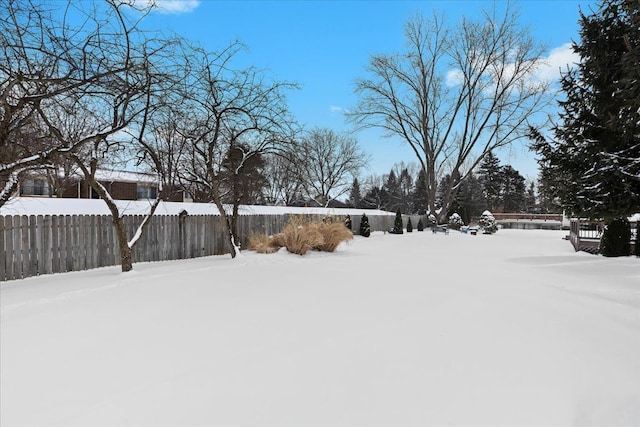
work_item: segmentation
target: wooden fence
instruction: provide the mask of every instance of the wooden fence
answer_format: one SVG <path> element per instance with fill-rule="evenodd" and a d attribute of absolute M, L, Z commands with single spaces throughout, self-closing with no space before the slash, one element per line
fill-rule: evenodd
<path fill-rule="evenodd" d="M 0 216 L 0 281 L 19 279 L 38 275 L 83 270 L 119 264 L 120 258 L 115 229 L 110 215 L 50 215 L 25 216 Z M 145 232 L 134 248 L 133 262 L 161 261 L 191 258 L 229 253 L 220 217 L 216 215 L 176 216 L 153 216 Z M 252 215 L 238 217 L 238 228 L 241 246 L 245 248 L 252 233 L 274 234 L 282 231 L 290 215 Z M 394 217 L 390 215 L 370 215 L 369 220 L 372 232 L 392 229 Z M 131 237 L 144 216 L 124 216 L 129 237 Z M 352 216 L 352 228 L 357 234 L 360 224 L 361 216 Z M 321 220 L 324 215 L 303 215 L 310 220 Z"/>
<path fill-rule="evenodd" d="M 569 238 L 576 252 L 577 251 L 583 251 L 593 253 L 598 253 L 600 248 L 600 241 L 604 231 L 604 223 L 600 221 L 591 221 L 575 219 L 571 219 L 570 228 L 570 233 Z M 630 222 L 631 234 L 630 244 L 631 252 L 633 253 L 635 245 L 636 222 Z"/>

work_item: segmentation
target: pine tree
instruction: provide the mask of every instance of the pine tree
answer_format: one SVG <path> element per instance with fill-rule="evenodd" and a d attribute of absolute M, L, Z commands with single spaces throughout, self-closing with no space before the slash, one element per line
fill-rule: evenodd
<path fill-rule="evenodd" d="M 352 221 L 349 214 L 347 214 L 344 221 L 345 227 L 351 231 L 352 229 Z"/>
<path fill-rule="evenodd" d="M 403 234 L 403 225 L 402 214 L 400 209 L 397 209 L 394 224 L 394 226 L 391 232 L 393 234 Z"/>
<path fill-rule="evenodd" d="M 555 141 L 547 141 L 540 132 L 533 130 L 534 148 L 541 156 L 544 169 L 553 183 L 553 197 L 557 196 L 572 214 L 594 219 L 624 217 L 635 213 L 640 205 L 640 140 L 640 56 L 638 52 L 640 44 L 640 8 L 627 0 L 603 0 L 597 12 L 590 16 L 580 15 L 580 41 L 573 44 L 573 49 L 580 57 L 580 64 L 562 76 L 562 90 L 566 98 L 560 102 L 560 123 L 553 128 Z"/>
<path fill-rule="evenodd" d="M 418 174 L 416 182 L 414 186 L 413 199 L 413 212 L 423 215 L 427 212 L 428 208 L 427 185 L 427 180 L 425 172 L 421 169 Z"/>
<path fill-rule="evenodd" d="M 500 176 L 501 180 L 501 200 L 502 210 L 505 212 L 523 212 L 525 205 L 525 178 L 516 170 L 509 165 L 507 165 L 501 168 Z"/>
<path fill-rule="evenodd" d="M 604 256 L 611 257 L 626 256 L 630 256 L 630 238 L 631 240 L 630 224 L 627 218 L 615 218 L 607 222 L 600 244 L 600 253 Z"/>
<path fill-rule="evenodd" d="M 464 224 L 462 219 L 459 214 L 454 212 L 449 218 L 448 223 L 450 229 L 456 230 L 460 230 L 460 229 Z"/>
<path fill-rule="evenodd" d="M 350 207 L 357 208 L 362 208 L 361 203 L 362 197 L 359 183 L 357 178 L 354 178 L 351 190 L 347 203 Z"/>
<path fill-rule="evenodd" d="M 481 162 L 478 174 L 480 182 L 482 186 L 482 190 L 486 205 L 489 210 L 495 210 L 498 206 L 500 200 L 501 186 L 501 168 L 499 159 L 490 151 Z"/>
<path fill-rule="evenodd" d="M 368 217 L 363 213 L 361 220 L 359 232 L 360 235 L 364 237 L 369 237 L 371 232 Z"/>
<path fill-rule="evenodd" d="M 482 214 L 480 219 L 478 223 L 480 227 L 482 227 L 484 234 L 492 234 L 497 231 L 497 227 L 495 218 L 491 212 L 486 209 Z"/>
<path fill-rule="evenodd" d="M 422 220 L 422 218 L 421 217 L 418 221 L 417 227 L 417 231 L 421 232 L 424 231 L 424 224 Z"/>
<path fill-rule="evenodd" d="M 413 227 L 410 216 L 407 221 L 407 223 L 406 227 L 407 233 L 411 233 L 413 231 Z"/>

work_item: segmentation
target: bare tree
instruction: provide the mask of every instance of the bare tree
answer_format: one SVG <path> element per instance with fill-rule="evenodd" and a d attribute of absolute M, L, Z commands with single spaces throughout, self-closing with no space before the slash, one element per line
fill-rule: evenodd
<path fill-rule="evenodd" d="M 120 209 L 96 174 L 99 165 L 115 153 L 123 152 L 127 141 L 144 146 L 145 125 L 159 98 L 154 92 L 167 80 L 167 75 L 158 75 L 158 66 L 164 59 L 161 54 L 171 42 L 150 37 L 138 29 L 139 14 L 131 14 L 131 4 L 114 0 L 99 2 L 69 2 L 61 22 L 51 17 L 55 14 L 44 12 L 42 2 L 8 0 L 9 18 L 1 23 L 9 32 L 2 37 L 3 47 L 9 58 L 2 71 L 2 125 L 0 129 L 0 145 L 9 149 L 9 155 L 2 158 L 0 173 L 7 177 L 6 191 L 10 191 L 19 173 L 31 168 L 47 166 L 53 168 L 71 158 L 94 190 L 106 203 L 112 215 L 119 244 L 122 271 L 132 270 L 132 249 L 140 237 L 159 203 L 159 198 L 150 207 L 150 212 L 130 239 Z M 26 138 L 22 136 L 25 123 L 32 132 Z M 73 22 L 66 19 L 73 15 Z"/>
<path fill-rule="evenodd" d="M 315 202 L 319 206 L 327 206 L 329 202 L 345 194 L 350 190 L 353 179 L 358 176 L 360 169 L 366 166 L 368 158 L 359 147 L 355 138 L 348 133 L 338 133 L 330 129 L 322 128 L 314 128 L 308 132 L 302 140 L 300 147 L 296 148 L 296 159 L 300 167 L 301 174 L 300 179 L 303 184 L 307 197 Z"/>
<path fill-rule="evenodd" d="M 266 73 L 253 67 L 237 70 L 231 69 L 231 61 L 242 46 L 236 42 L 220 53 L 215 54 L 196 47 L 184 58 L 185 66 L 191 72 L 185 80 L 184 94 L 189 104 L 193 119 L 190 127 L 182 133 L 189 136 L 188 158 L 180 169 L 180 179 L 192 189 L 192 193 L 201 201 L 215 203 L 222 217 L 231 256 L 235 257 L 239 252 L 239 238 L 236 227 L 239 199 L 232 196 L 233 203 L 229 206 L 224 203 L 228 194 L 234 193 L 233 176 L 242 174 L 245 166 L 255 156 L 283 149 L 292 142 L 295 129 L 294 122 L 289 113 L 283 91 L 295 88 L 295 84 L 267 79 Z M 231 153 L 233 157 L 233 168 L 229 169 L 230 162 L 224 163 Z"/>
<path fill-rule="evenodd" d="M 542 47 L 537 45 L 527 31 L 518 25 L 518 13 L 508 4 L 503 14 L 485 13 L 483 21 L 477 23 L 464 18 L 457 28 L 446 27 L 442 19 L 436 16 L 429 21 L 418 15 L 406 23 L 405 32 L 408 49 L 402 53 L 372 56 L 367 70 L 371 77 L 357 80 L 358 105 L 347 116 L 357 126 L 379 128 L 409 144 L 426 175 L 426 189 L 430 211 L 434 213 L 440 208 L 441 216 L 445 216 L 460 184 L 488 152 L 525 137 L 529 121 L 549 103 L 548 83 L 535 79 L 535 73 L 542 63 Z M 443 192 L 442 206 L 435 206 L 439 180 L 445 173 L 461 178 L 450 181 Z"/>
<path fill-rule="evenodd" d="M 264 190 L 263 197 L 267 204 L 274 205 L 294 206 L 302 203 L 303 199 L 303 185 L 299 178 L 301 174 L 299 163 L 295 161 L 294 148 L 292 147 L 291 153 L 273 153 L 266 156 L 266 160 L 265 174 L 267 178 L 267 184 Z"/>
<path fill-rule="evenodd" d="M 21 172 L 48 164 L 56 155 L 73 153 L 87 143 L 105 138 L 127 126 L 125 111 L 131 103 L 128 97 L 111 97 L 109 107 L 111 120 L 102 127 L 95 127 L 93 133 L 72 139 L 59 138 L 55 114 L 63 114 L 74 104 L 94 105 L 98 111 L 92 112 L 91 118 L 97 117 L 105 108 L 104 87 L 113 87 L 123 82 L 131 82 L 130 73 L 134 64 L 131 60 L 132 34 L 137 23 L 127 21 L 121 9 L 131 6 L 115 0 L 98 3 L 90 2 L 70 2 L 62 4 L 64 12 L 47 10 L 45 2 L 33 0 L 0 0 L 0 8 L 3 12 L 0 22 L 0 49 L 4 58 L 0 62 L 0 184 L 5 184 L 0 191 L 0 206 L 6 202 L 16 187 Z M 50 6 L 58 9 L 61 3 Z M 64 17 L 57 20 L 53 15 Z M 67 20 L 72 15 L 75 21 Z"/>

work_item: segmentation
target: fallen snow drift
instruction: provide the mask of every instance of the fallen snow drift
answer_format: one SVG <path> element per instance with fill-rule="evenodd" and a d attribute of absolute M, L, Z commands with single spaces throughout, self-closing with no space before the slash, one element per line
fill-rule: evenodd
<path fill-rule="evenodd" d="M 332 254 L 314 252 L 302 257 L 282 250 L 273 256 L 248 252 L 234 260 L 224 256 L 160 263 L 136 264 L 132 273 L 120 273 L 117 267 L 28 279 L 1 284 L 0 423 L 3 427 L 22 426 L 459 426 L 638 426 L 640 417 L 640 260 L 632 257 L 611 259 L 574 252 L 570 243 L 562 239 L 567 232 L 530 230 L 500 230 L 495 236 L 412 232 L 402 235 L 375 233 L 368 239 L 358 236 Z"/>

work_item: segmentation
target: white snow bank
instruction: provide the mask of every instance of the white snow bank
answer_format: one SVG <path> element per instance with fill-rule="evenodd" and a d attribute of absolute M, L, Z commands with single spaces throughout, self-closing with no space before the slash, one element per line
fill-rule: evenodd
<path fill-rule="evenodd" d="M 315 252 L 303 257 L 282 251 L 270 256 L 249 252 L 235 261 L 226 256 L 136 265 L 130 274 L 110 268 L 14 281 L 0 285 L 0 424 L 4 427 L 31 426 L 394 426 L 640 426 L 640 258 L 603 258 L 575 252 L 562 231 L 504 230 L 494 235 L 407 233 L 400 235 L 373 233 L 369 239 L 358 236 L 332 254 Z"/>
<path fill-rule="evenodd" d="M 11 199 L 8 203 L 0 208 L 0 215 L 111 215 L 104 200 L 90 199 L 43 198 L 33 197 L 20 197 Z M 282 214 L 286 213 L 297 214 L 343 215 L 360 216 L 364 213 L 368 215 L 395 215 L 394 213 L 377 210 L 322 208 L 288 207 L 281 206 L 240 206 L 240 215 L 253 215 Z M 218 215 L 219 211 L 213 203 L 207 203 L 160 202 L 155 215 L 177 215 L 184 210 L 190 215 Z M 127 201 L 117 200 L 116 202 L 123 215 L 147 214 L 154 200 Z"/>

